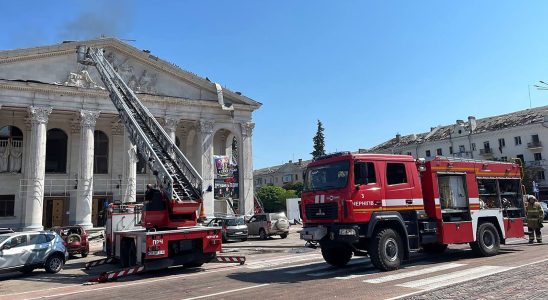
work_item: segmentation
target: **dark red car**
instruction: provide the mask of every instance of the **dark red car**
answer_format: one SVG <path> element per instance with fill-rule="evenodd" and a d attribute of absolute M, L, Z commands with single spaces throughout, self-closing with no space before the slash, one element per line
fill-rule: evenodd
<path fill-rule="evenodd" d="M 74 225 L 76 226 L 67 226 L 54 228 L 55 231 L 62 237 L 66 244 L 66 248 L 70 256 L 77 254 L 81 254 L 82 257 L 86 257 L 89 252 L 89 248 L 88 235 L 84 228 L 80 226 Z"/>

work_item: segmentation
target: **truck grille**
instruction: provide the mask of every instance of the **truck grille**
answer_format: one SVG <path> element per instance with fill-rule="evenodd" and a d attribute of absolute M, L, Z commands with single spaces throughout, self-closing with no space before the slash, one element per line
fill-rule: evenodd
<path fill-rule="evenodd" d="M 337 203 L 321 203 L 319 204 L 307 204 L 305 207 L 306 215 L 307 219 L 312 219 L 310 220 L 319 219 L 337 219 L 338 209 Z"/>

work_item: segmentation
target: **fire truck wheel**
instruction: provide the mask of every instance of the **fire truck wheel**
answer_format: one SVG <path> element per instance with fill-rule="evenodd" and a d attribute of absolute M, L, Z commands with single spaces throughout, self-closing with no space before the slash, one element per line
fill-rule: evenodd
<path fill-rule="evenodd" d="M 378 231 L 371 241 L 368 253 L 370 257 L 372 264 L 379 269 L 383 271 L 387 271 L 399 269 L 403 256 L 404 250 L 400 235 L 394 229 L 386 228 Z"/>
<path fill-rule="evenodd" d="M 444 252 L 447 249 L 448 245 L 444 244 L 426 244 L 422 245 L 422 248 L 425 253 L 432 254 L 440 254 Z"/>
<path fill-rule="evenodd" d="M 346 265 L 350 260 L 352 256 L 352 252 L 350 248 L 346 246 L 342 245 L 323 245 L 321 248 L 323 259 L 329 264 L 335 267 L 342 267 Z"/>
<path fill-rule="evenodd" d="M 498 232 L 496 228 L 491 222 L 485 222 L 480 224 L 477 230 L 476 238 L 475 242 L 470 243 L 471 248 L 477 255 L 482 256 L 492 256 L 497 254 L 500 248 L 500 238 Z"/>

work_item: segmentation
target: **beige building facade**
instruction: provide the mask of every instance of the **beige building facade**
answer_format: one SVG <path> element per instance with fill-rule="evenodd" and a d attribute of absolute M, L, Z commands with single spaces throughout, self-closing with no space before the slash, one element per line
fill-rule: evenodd
<path fill-rule="evenodd" d="M 144 104 L 157 119 L 203 178 L 205 212 L 209 215 L 227 209 L 224 201 L 215 195 L 216 182 L 228 182 L 241 213 L 253 212 L 252 114 L 261 104 L 236 92 L 231 91 L 139 49 L 112 38 L 69 43 L 25 49 L 0 51 L 0 227 L 34 230 L 60 225 L 79 224 L 88 228 L 101 225 L 104 220 L 103 209 L 108 203 L 141 201 L 147 183 L 154 183 L 155 179 L 126 136 L 126 131 L 96 70 L 76 63 L 76 47 L 80 44 L 103 48 L 107 58 Z M 217 163 L 219 156 L 224 163 L 222 173 Z"/>

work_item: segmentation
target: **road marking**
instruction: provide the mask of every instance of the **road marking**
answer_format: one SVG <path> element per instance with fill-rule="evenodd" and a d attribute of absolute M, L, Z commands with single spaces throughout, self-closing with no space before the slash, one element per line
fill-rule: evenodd
<path fill-rule="evenodd" d="M 374 269 L 371 270 L 363 272 L 360 272 L 356 274 L 351 274 L 351 275 L 335 277 L 335 279 L 342 280 L 346 280 L 358 278 L 373 274 L 378 274 L 379 272 L 378 270 Z"/>
<path fill-rule="evenodd" d="M 273 271 L 277 270 L 290 269 L 292 268 L 306 266 L 314 264 L 323 263 L 322 261 L 318 262 L 319 261 L 312 261 L 314 262 L 309 262 L 293 265 L 286 266 L 282 266 L 266 269 L 263 271 Z"/>
<path fill-rule="evenodd" d="M 216 296 L 240 291 L 257 288 L 265 286 L 267 286 L 270 284 L 261 284 L 259 285 L 251 286 L 243 288 L 230 290 L 216 293 L 205 295 L 195 297 L 187 298 L 182 299 L 184 300 L 189 300 L 198 299 Z"/>
<path fill-rule="evenodd" d="M 323 272 L 314 273 L 310 273 L 306 274 L 306 275 L 314 277 L 318 277 L 323 276 L 344 272 L 355 271 L 353 270 L 364 268 L 364 267 L 369 265 L 370 261 L 359 260 L 354 260 L 346 265 L 346 267 L 332 269 L 335 267 L 330 267 L 330 269 Z M 366 263 L 362 265 L 357 265 L 361 263 Z"/>
<path fill-rule="evenodd" d="M 399 273 L 371 279 L 365 280 L 362 282 L 373 283 L 382 283 L 402 279 L 416 276 L 446 270 L 466 265 L 465 264 L 449 263 L 441 265 L 412 271 Z"/>
<path fill-rule="evenodd" d="M 321 258 L 321 255 L 315 254 L 313 255 L 309 255 L 301 257 L 293 258 L 295 257 L 286 257 L 281 259 L 267 260 L 250 263 L 250 264 L 246 266 L 249 269 L 258 269 L 267 267 L 271 267 L 284 264 L 295 262 L 299 262 L 313 260 L 317 260 Z"/>
<path fill-rule="evenodd" d="M 295 270 L 287 271 L 283 273 L 290 274 L 297 274 L 304 273 L 317 270 L 320 270 L 325 269 L 330 267 L 326 265 L 320 265 L 322 266 L 318 266 L 306 268 Z"/>
<path fill-rule="evenodd" d="M 284 273 L 291 274 L 297 274 L 316 271 L 321 270 L 329 270 L 329 272 L 334 273 L 335 273 L 341 270 L 350 270 L 348 269 L 342 268 L 334 270 L 331 269 L 335 268 L 329 265 L 325 264 L 324 265 L 313 267 L 300 269 L 296 270 L 287 271 Z M 358 258 L 357 259 L 353 259 L 346 265 L 349 266 L 354 265 L 365 262 L 369 263 L 369 260 Z M 306 275 L 317 276 L 322 276 L 320 275 L 314 275 L 308 274 Z"/>
<path fill-rule="evenodd" d="M 426 286 L 430 289 L 433 289 L 478 278 L 513 269 L 513 267 L 489 266 L 482 266 L 464 270 L 455 272 L 443 275 L 436 276 L 425 279 L 416 280 L 396 285 L 399 286 L 411 288 L 421 288 Z"/>

